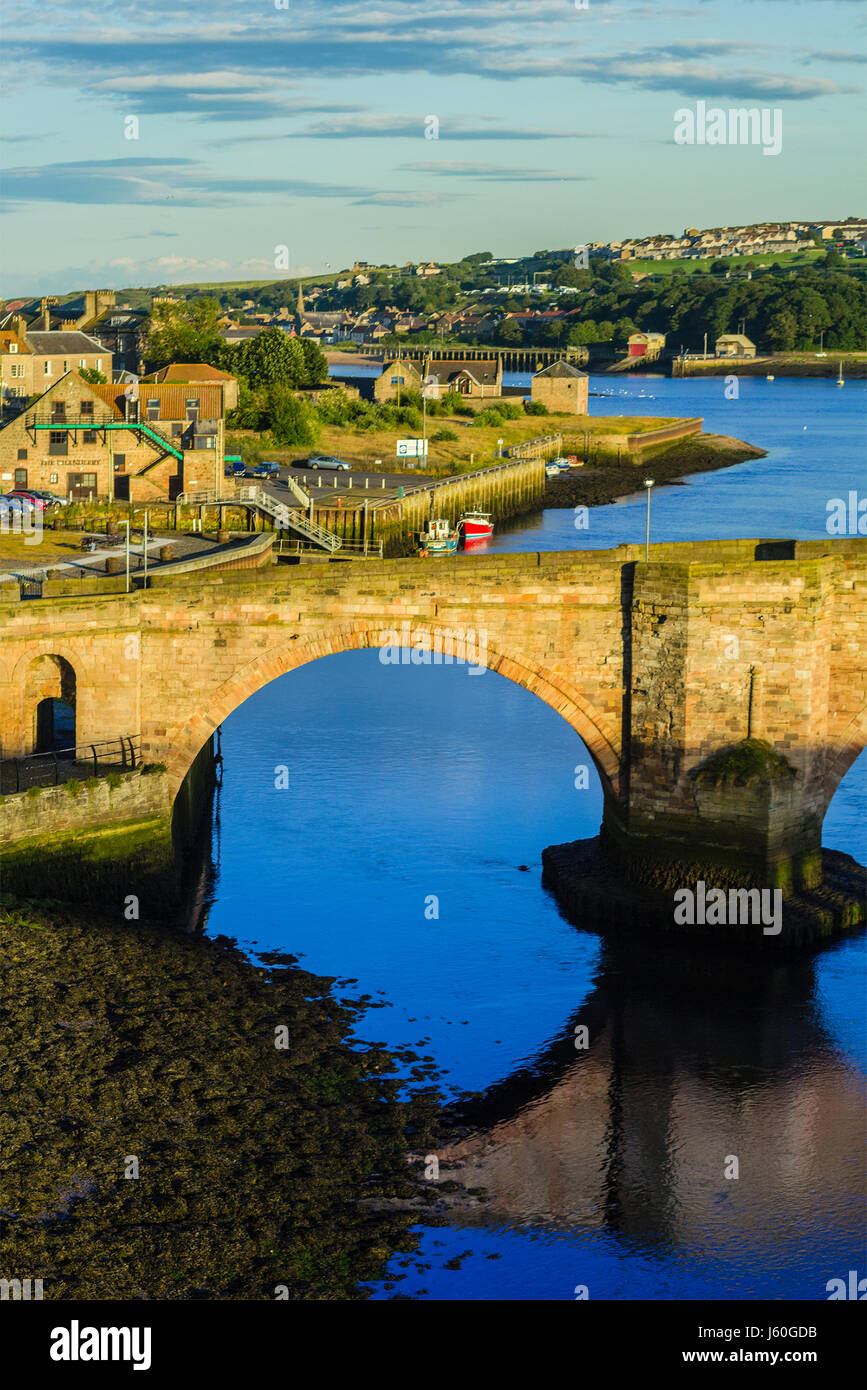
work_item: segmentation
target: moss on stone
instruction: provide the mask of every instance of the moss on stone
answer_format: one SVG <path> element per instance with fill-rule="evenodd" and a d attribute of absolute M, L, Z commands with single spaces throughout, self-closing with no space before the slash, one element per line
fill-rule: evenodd
<path fill-rule="evenodd" d="M 692 777 L 698 785 L 718 787 L 725 786 L 748 786 L 760 783 L 779 783 L 793 780 L 797 775 L 796 770 L 783 755 L 765 740 L 750 738 L 715 752 L 691 773 Z"/>

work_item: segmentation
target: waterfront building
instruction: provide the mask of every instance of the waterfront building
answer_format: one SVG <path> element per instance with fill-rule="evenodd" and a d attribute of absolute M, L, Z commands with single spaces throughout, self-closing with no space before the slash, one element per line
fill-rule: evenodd
<path fill-rule="evenodd" d="M 561 358 L 538 370 L 531 379 L 531 401 L 545 404 L 550 412 L 589 415 L 589 376 Z"/>

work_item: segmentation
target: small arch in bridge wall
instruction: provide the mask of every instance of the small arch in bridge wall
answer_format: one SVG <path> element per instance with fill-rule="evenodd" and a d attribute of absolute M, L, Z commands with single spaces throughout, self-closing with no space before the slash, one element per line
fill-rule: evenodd
<path fill-rule="evenodd" d="M 55 653 L 45 653 L 30 660 L 24 673 L 23 690 L 23 730 L 25 741 L 25 753 L 47 751 L 60 745 L 68 747 L 75 743 L 76 675 L 74 668 L 66 658 Z"/>
<path fill-rule="evenodd" d="M 286 673 L 318 659 L 347 651 L 395 645 L 382 642 L 382 626 L 373 629 L 346 628 L 304 644 L 291 643 L 243 669 L 214 692 L 204 708 L 197 709 L 184 723 L 168 730 L 164 739 L 150 739 L 145 728 L 142 732 L 147 755 L 167 763 L 175 795 L 194 759 L 216 728 L 253 694 Z M 491 649 L 479 656 L 479 663 L 528 690 L 554 709 L 581 737 L 597 769 L 606 795 L 618 793 L 620 762 L 619 753 L 601 730 L 602 718 L 569 690 L 555 673 L 525 665 Z M 397 631 L 398 645 L 413 647 L 419 631 L 434 637 L 439 630 L 435 625 L 413 622 L 411 641 L 401 641 L 402 633 Z"/>

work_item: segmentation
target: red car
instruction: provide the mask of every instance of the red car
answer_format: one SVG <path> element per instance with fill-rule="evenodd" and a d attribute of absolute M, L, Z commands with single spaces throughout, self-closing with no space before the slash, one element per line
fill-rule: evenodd
<path fill-rule="evenodd" d="M 19 497 L 23 502 L 28 502 L 41 511 L 45 509 L 47 504 L 45 498 L 38 493 L 22 489 L 16 489 L 6 495 L 9 497 Z"/>

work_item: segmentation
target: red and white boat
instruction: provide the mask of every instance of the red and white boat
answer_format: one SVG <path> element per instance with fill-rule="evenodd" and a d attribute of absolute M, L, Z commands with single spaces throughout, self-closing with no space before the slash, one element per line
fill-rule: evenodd
<path fill-rule="evenodd" d="M 490 537 L 494 529 L 491 515 L 480 511 L 468 511 L 463 513 L 458 522 L 457 529 L 461 532 L 464 544 L 475 542 Z"/>

